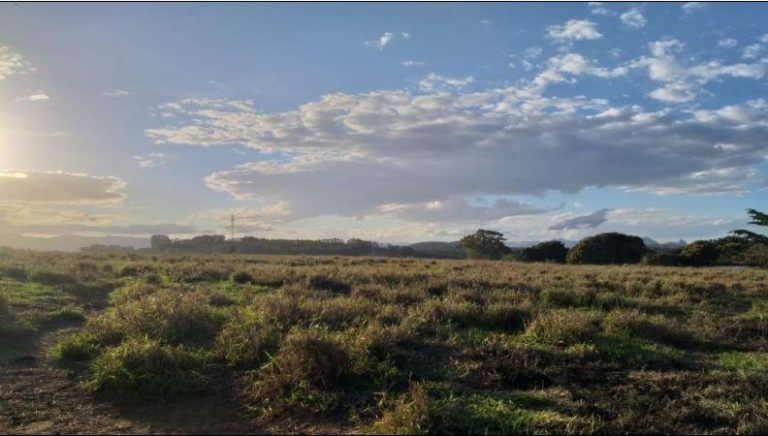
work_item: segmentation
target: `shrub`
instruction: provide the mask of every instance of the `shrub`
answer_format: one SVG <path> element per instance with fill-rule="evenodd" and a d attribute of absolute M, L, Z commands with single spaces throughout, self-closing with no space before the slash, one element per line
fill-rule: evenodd
<path fill-rule="evenodd" d="M 335 278 L 322 274 L 315 274 L 308 277 L 307 283 L 310 288 L 338 293 L 349 293 L 352 289 L 349 284 Z"/>
<path fill-rule="evenodd" d="M 648 250 L 642 239 L 636 236 L 625 235 L 620 233 L 604 233 L 583 239 L 570 250 L 567 256 L 568 263 L 577 264 L 632 264 L 640 262 L 643 256 Z"/>
<path fill-rule="evenodd" d="M 523 249 L 520 253 L 520 259 L 524 261 L 533 262 L 551 262 L 564 263 L 568 252 L 568 250 L 561 241 L 554 240 L 540 243 L 531 247 Z"/>
<path fill-rule="evenodd" d="M 246 271 L 238 271 L 233 274 L 231 278 L 233 282 L 240 284 L 248 284 L 254 282 L 254 277 L 250 272 Z"/>
<path fill-rule="evenodd" d="M 104 350 L 91 364 L 91 374 L 85 385 L 92 391 L 114 394 L 128 394 L 143 397 L 159 397 L 165 399 L 186 395 L 205 392 L 209 390 L 210 377 L 206 376 L 207 368 L 206 356 L 198 352 L 193 352 L 181 346 L 168 346 L 147 338 L 130 338 L 118 346 Z"/>
<path fill-rule="evenodd" d="M 571 309 L 567 310 L 557 310 L 539 314 L 528 327 L 527 332 L 549 343 L 564 344 L 572 344 L 587 341 L 593 339 L 600 332 L 599 323 L 595 316 L 586 312 Z"/>

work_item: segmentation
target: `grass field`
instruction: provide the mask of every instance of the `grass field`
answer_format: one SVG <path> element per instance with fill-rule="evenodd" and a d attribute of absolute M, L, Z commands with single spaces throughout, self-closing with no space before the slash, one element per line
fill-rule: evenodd
<path fill-rule="evenodd" d="M 241 432 L 454 433 L 763 433 L 768 432 L 768 271 L 753 269 L 576 266 L 506 262 L 333 257 L 157 256 L 138 254 L 57 254 L 8 251 L 0 254 L 0 361 L 5 371 L 34 359 L 61 370 L 85 401 L 108 405 L 139 404 L 162 411 L 176 403 L 225 396 L 231 413 L 247 421 Z M 14 413 L 7 385 L 15 380 L 6 373 L 0 427 L 6 433 L 27 429 L 45 413 Z M 49 430 L 89 431 L 52 418 Z M 41 397 L 39 409 L 50 408 Z M 195 432 L 179 426 L 174 432 Z"/>

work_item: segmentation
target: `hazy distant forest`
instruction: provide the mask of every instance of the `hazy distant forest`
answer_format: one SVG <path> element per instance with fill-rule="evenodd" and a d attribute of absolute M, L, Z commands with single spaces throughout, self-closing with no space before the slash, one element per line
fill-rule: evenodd
<path fill-rule="evenodd" d="M 617 233 L 603 233 L 586 238 L 569 248 L 561 241 L 555 240 L 542 242 L 530 247 L 509 248 L 502 233 L 481 229 L 457 242 L 427 242 L 408 245 L 392 245 L 357 239 L 290 240 L 247 237 L 228 239 L 223 235 L 203 235 L 187 239 L 174 240 L 165 235 L 152 235 L 150 251 L 170 253 L 222 253 L 298 255 L 330 255 L 408 257 L 459 259 L 503 259 L 530 262 L 548 262 L 582 264 L 636 264 L 672 266 L 708 266 L 712 265 L 768 267 L 768 237 L 746 230 L 734 230 L 730 235 L 712 240 L 701 240 L 686 244 L 677 243 L 659 244 L 654 241 Z M 751 208 L 748 212 L 751 219 L 750 223 L 759 226 L 768 226 L 768 215 Z M 82 249 L 86 252 L 119 251 L 123 247 L 115 246 L 93 245 Z"/>

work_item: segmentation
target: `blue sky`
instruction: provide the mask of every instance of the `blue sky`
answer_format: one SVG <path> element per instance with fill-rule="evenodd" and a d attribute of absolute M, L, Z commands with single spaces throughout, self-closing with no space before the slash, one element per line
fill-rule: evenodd
<path fill-rule="evenodd" d="M 290 4 L 0 4 L 0 219 L 6 233 L 120 235 L 222 233 L 229 214 L 236 213 L 241 234 L 269 237 L 361 237 L 383 241 L 452 240 L 479 227 L 499 229 L 514 241 L 580 237 L 613 229 L 665 240 L 717 237 L 745 224 L 745 208 L 764 206 L 768 125 L 768 6 L 761 4 L 633 3 L 501 4 Z"/>

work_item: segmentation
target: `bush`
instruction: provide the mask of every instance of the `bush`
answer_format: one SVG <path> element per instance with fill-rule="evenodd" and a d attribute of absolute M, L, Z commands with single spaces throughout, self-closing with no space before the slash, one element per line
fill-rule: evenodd
<path fill-rule="evenodd" d="M 144 397 L 159 397 L 165 399 L 209 391 L 210 378 L 205 375 L 207 371 L 207 359 L 202 353 L 190 351 L 182 346 L 168 346 L 147 338 L 131 338 L 116 347 L 106 349 L 101 355 L 94 359 L 91 365 L 91 374 L 85 386 L 94 391 L 115 394 L 128 394 Z"/>
<path fill-rule="evenodd" d="M 649 251 L 642 239 L 636 236 L 632 236 L 619 233 L 604 233 L 583 239 L 570 250 L 567 256 L 568 263 L 575 264 L 630 264 L 639 263 L 642 257 Z"/>
<path fill-rule="evenodd" d="M 248 284 L 254 282 L 254 278 L 252 274 L 247 271 L 238 271 L 233 274 L 231 278 L 233 282 L 240 284 Z"/>
<path fill-rule="evenodd" d="M 689 266 L 707 266 L 715 263 L 719 255 L 719 250 L 716 244 L 711 241 L 696 241 L 682 248 L 680 255 L 682 264 Z"/>
<path fill-rule="evenodd" d="M 529 262 L 552 262 L 563 263 L 565 262 L 568 250 L 562 242 L 554 240 L 545 242 L 523 249 L 520 254 L 520 259 Z"/>

